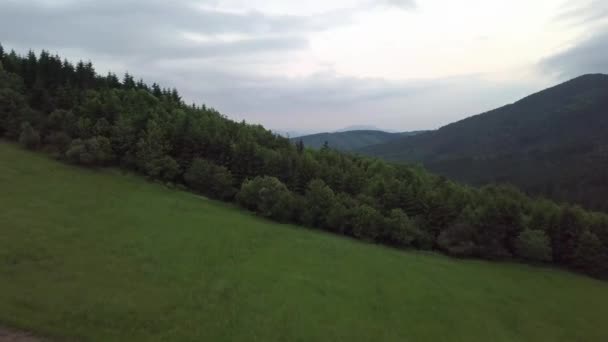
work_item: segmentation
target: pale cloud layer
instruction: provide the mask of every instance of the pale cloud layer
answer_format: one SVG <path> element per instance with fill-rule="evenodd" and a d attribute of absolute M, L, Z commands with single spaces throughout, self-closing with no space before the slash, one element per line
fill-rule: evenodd
<path fill-rule="evenodd" d="M 330 130 L 352 125 L 369 125 L 396 130 L 409 130 L 433 128 L 513 101 L 532 92 L 583 73 L 608 72 L 608 31 L 607 27 L 608 6 L 606 1 L 518 0 L 505 1 L 471 0 L 452 1 L 434 0 L 319 0 L 297 1 L 273 0 L 104 0 L 2 0 L 0 4 L 0 44 L 20 51 L 46 49 L 74 59 L 91 59 L 99 71 L 129 72 L 148 81 L 178 88 L 187 100 L 211 105 L 234 119 L 260 123 L 270 128 L 289 130 Z"/>

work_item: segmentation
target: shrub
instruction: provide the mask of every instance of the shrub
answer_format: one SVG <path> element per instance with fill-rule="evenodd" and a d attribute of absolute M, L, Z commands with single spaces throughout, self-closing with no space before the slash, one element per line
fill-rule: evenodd
<path fill-rule="evenodd" d="M 377 240 L 383 227 L 383 218 L 377 210 L 366 204 L 361 204 L 354 210 L 353 235 L 357 238 L 373 241 Z"/>
<path fill-rule="evenodd" d="M 596 234 L 586 229 L 580 236 L 574 256 L 574 261 L 573 266 L 578 269 L 595 276 L 608 276 L 608 252 Z"/>
<path fill-rule="evenodd" d="M 40 144 L 40 136 L 38 132 L 28 122 L 24 122 L 22 126 L 21 135 L 20 133 L 19 140 L 20 144 L 29 149 L 36 149 Z"/>
<path fill-rule="evenodd" d="M 343 193 L 335 195 L 335 199 L 327 216 L 327 223 L 329 227 L 329 230 L 343 234 L 352 235 L 352 230 L 354 218 L 354 210 L 357 206 L 357 202 L 349 194 Z M 306 211 L 303 207 L 302 211 Z"/>
<path fill-rule="evenodd" d="M 159 178 L 168 181 L 174 180 L 180 173 L 180 167 L 175 159 L 167 155 L 153 161 L 156 170 L 155 172 Z"/>
<path fill-rule="evenodd" d="M 228 199 L 234 196 L 233 178 L 231 172 L 226 168 L 213 163 L 204 159 L 197 158 L 193 162 L 184 175 L 184 180 L 189 187 L 198 192 L 220 199 Z"/>
<path fill-rule="evenodd" d="M 66 152 L 66 156 L 70 161 L 78 164 L 90 166 L 95 165 L 106 165 L 114 159 L 109 138 L 98 136 L 86 140 L 78 139 L 73 140 Z"/>
<path fill-rule="evenodd" d="M 421 237 L 422 233 L 413 220 L 404 212 L 400 209 L 392 209 L 386 221 L 384 236 L 384 239 L 390 243 L 399 246 L 410 246 L 413 241 L 417 240 Z"/>
<path fill-rule="evenodd" d="M 56 131 L 61 131 L 65 130 L 69 123 L 69 120 L 73 120 L 73 113 L 62 109 L 59 109 L 52 112 L 48 117 L 46 121 L 46 125 L 45 126 L 47 130 Z"/>
<path fill-rule="evenodd" d="M 305 197 L 305 208 L 303 215 L 302 220 L 306 225 L 323 228 L 328 228 L 328 216 L 335 203 L 335 198 L 334 193 L 330 187 L 325 184 L 325 182 L 319 179 L 316 179 L 309 182 Z"/>
<path fill-rule="evenodd" d="M 456 256 L 465 257 L 474 255 L 477 249 L 474 240 L 475 228 L 466 223 L 458 222 L 460 223 L 456 223 L 440 233 L 437 240 L 437 243 L 440 249 L 451 255 Z"/>
<path fill-rule="evenodd" d="M 65 153 L 70 146 L 71 140 L 71 139 L 66 133 L 62 132 L 53 132 L 46 138 L 46 142 L 51 145 L 55 147 L 61 154 Z"/>
<path fill-rule="evenodd" d="M 550 261 L 552 258 L 552 252 L 548 236 L 544 232 L 540 230 L 526 229 L 519 234 L 516 243 L 516 251 L 518 256 L 531 261 Z"/>
<path fill-rule="evenodd" d="M 178 163 L 171 157 L 167 155 L 164 155 L 157 158 L 147 160 L 143 162 L 143 171 L 149 176 L 155 179 L 159 179 L 167 181 L 172 181 L 179 175 L 180 171 L 180 167 Z"/>
<path fill-rule="evenodd" d="M 257 177 L 252 180 L 248 180 L 243 183 L 240 191 L 237 195 L 237 202 L 247 209 L 255 211 L 264 217 L 271 218 L 281 221 L 285 221 L 290 220 L 293 216 L 295 199 L 291 193 L 284 184 L 274 177 L 265 176 L 263 177 Z"/>

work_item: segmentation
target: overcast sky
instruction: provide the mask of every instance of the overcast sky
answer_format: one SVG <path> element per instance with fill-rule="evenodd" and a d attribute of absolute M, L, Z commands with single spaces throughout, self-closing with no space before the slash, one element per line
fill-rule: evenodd
<path fill-rule="evenodd" d="M 234 119 L 262 124 L 271 129 L 302 131 L 327 131 L 353 125 L 369 125 L 392 130 L 433 129 L 459 119 L 509 103 L 538 90 L 584 73 L 608 72 L 608 1 L 515 0 L 173 0 L 0 0 L 0 43 L 19 52 L 46 49 L 72 59 L 92 60 L 99 72 L 113 71 L 120 75 L 127 71 L 147 81 L 178 88 L 188 102 L 205 103 Z"/>

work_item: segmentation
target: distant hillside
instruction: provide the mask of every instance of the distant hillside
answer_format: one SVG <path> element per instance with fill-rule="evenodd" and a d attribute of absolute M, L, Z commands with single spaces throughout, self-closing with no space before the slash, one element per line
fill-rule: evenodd
<path fill-rule="evenodd" d="M 321 148 L 326 141 L 330 147 L 339 150 L 346 151 L 350 151 L 395 140 L 405 136 L 418 134 L 418 132 L 391 133 L 383 131 L 373 130 L 354 130 L 352 131 L 325 133 L 321 133 L 292 138 L 292 141 L 302 141 L 306 147 L 317 148 Z"/>
<path fill-rule="evenodd" d="M 396 133 L 395 131 L 391 131 L 374 126 L 370 125 L 352 125 L 333 131 L 336 132 L 359 131 L 382 131 L 392 133 Z"/>
<path fill-rule="evenodd" d="M 576 202 L 593 209 L 608 210 L 608 75 L 594 74 L 582 76 L 525 98 L 515 103 L 446 126 L 438 130 L 415 136 L 398 139 L 361 149 L 362 153 L 377 156 L 394 161 L 421 161 L 428 169 L 460 181 L 476 184 L 495 182 L 505 182 L 512 183 L 531 193 L 546 195 L 558 200 Z"/>
<path fill-rule="evenodd" d="M 305 130 L 307 131 L 291 130 L 280 130 L 272 129 L 271 131 L 275 134 L 288 138 L 292 138 L 313 134 L 317 131 L 313 131 Z"/>

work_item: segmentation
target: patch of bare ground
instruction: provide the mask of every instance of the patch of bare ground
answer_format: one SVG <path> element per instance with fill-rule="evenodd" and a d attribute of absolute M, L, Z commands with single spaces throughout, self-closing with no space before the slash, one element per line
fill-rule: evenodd
<path fill-rule="evenodd" d="M 0 342 L 42 342 L 46 341 L 27 332 L 7 328 L 3 327 L 0 327 Z"/>

